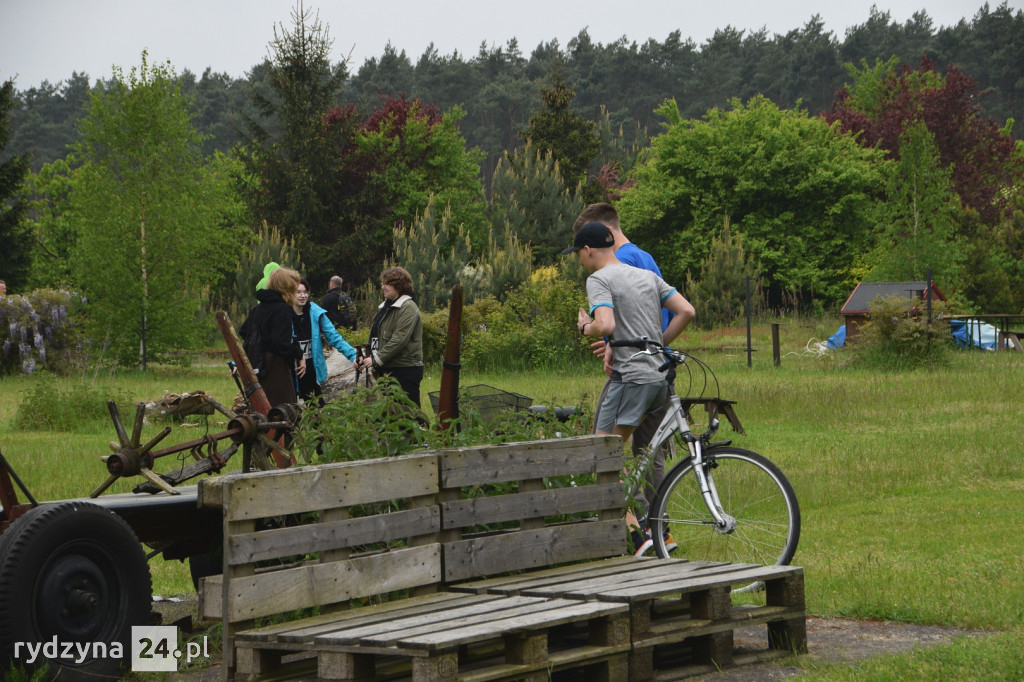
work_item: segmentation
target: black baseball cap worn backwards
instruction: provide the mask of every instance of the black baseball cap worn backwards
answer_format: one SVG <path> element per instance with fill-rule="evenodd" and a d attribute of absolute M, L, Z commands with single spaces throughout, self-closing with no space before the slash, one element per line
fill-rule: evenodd
<path fill-rule="evenodd" d="M 593 248 L 609 248 L 613 246 L 614 242 L 614 238 L 610 230 L 605 224 L 595 221 L 586 223 L 577 232 L 572 246 L 561 251 L 562 254 L 567 254 L 575 252 L 586 246 Z"/>

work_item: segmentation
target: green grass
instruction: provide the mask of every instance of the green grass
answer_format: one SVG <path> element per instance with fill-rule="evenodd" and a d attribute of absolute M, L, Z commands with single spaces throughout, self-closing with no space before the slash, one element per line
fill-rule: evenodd
<path fill-rule="evenodd" d="M 1024 631 L 1024 573 L 1019 530 L 1024 517 L 1024 459 L 1020 435 L 1020 389 L 1024 382 L 1024 354 L 967 352 L 953 354 L 945 366 L 897 373 L 844 367 L 845 350 L 832 359 L 804 352 L 809 338 L 825 339 L 839 323 L 817 321 L 782 325 L 782 366 L 771 363 L 770 328 L 763 324 L 755 331 L 753 368 L 747 368 L 744 329 L 687 333 L 680 347 L 705 349 L 696 353 L 717 372 L 722 397 L 739 401 L 736 410 L 748 435 L 735 435 L 724 422 L 719 435 L 773 459 L 791 479 L 801 504 L 804 531 L 794 563 L 805 567 L 808 610 L 816 615 L 948 625 L 1005 632 L 855 666 L 824 667 L 800 662 L 817 679 L 1021 679 L 1023 666 L 1019 643 Z M 73 433 L 14 429 L 17 406 L 38 377 L 6 377 L 0 380 L 0 448 L 40 500 L 85 496 L 106 477 L 100 458 L 114 434 L 109 418 L 80 421 Z M 461 384 L 485 383 L 533 397 L 537 403 L 592 406 L 604 381 L 596 359 L 591 372 L 462 373 Z M 160 368 L 146 375 L 132 373 L 94 379 L 98 387 L 136 399 L 157 399 L 165 392 L 204 390 L 228 404 L 236 391 L 222 365 L 188 369 Z M 153 561 L 154 592 L 167 595 L 191 591 L 186 565 Z M 427 393 L 438 389 L 441 373 L 432 367 L 423 383 L 423 405 L 430 415 Z M 196 438 L 203 429 L 176 427 L 166 444 Z M 211 419 L 211 433 L 223 427 Z"/>

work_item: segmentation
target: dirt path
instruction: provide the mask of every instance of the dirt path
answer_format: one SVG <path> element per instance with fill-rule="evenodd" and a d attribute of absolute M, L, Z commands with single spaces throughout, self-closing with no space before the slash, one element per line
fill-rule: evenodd
<path fill-rule="evenodd" d="M 854 663 L 878 656 L 908 652 L 918 645 L 924 647 L 947 642 L 958 636 L 982 636 L 988 632 L 943 626 L 926 626 L 878 621 L 818 618 L 809 616 L 807 620 L 808 652 L 806 659 L 831 663 Z M 703 682 L 765 682 L 790 678 L 805 672 L 800 668 L 770 662 L 734 668 L 720 673 L 691 678 Z M 748 634 L 738 630 L 735 640 L 736 647 L 748 646 L 752 649 L 763 648 L 763 633 L 754 627 Z"/>

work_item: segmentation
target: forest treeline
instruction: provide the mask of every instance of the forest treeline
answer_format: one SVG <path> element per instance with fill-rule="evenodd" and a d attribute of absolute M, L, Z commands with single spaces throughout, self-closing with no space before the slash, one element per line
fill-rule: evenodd
<path fill-rule="evenodd" d="M 54 362 L 69 307 L 83 301 L 89 347 L 124 364 L 172 361 L 210 336 L 213 309 L 244 316 L 268 261 L 303 271 L 318 296 L 331 275 L 343 275 L 368 320 L 379 298 L 380 271 L 397 263 L 411 272 L 423 312 L 441 315 L 455 283 L 463 286 L 472 329 L 464 350 L 477 363 L 513 356 L 553 364 L 581 349 L 572 320 L 583 301 L 583 267 L 560 253 L 583 206 L 603 200 L 617 205 L 625 232 L 656 259 L 666 280 L 683 288 L 698 309 L 698 325 L 732 324 L 754 289 L 754 304 L 775 311 L 834 311 L 860 281 L 937 281 L 957 312 L 1024 312 L 1024 141 L 1014 124 L 1024 105 L 1024 11 L 985 5 L 969 20 L 937 29 L 924 11 L 900 25 L 878 9 L 839 40 L 816 18 L 784 35 L 723 29 L 699 46 L 673 31 L 664 42 L 595 44 L 584 30 L 566 44 L 541 44 L 525 57 L 515 40 L 468 58 L 429 49 L 415 61 L 391 46 L 353 71 L 335 60 L 336 35 L 299 1 L 290 26 L 277 26 L 266 59 L 240 80 L 208 69 L 201 77 L 141 54 L 141 63 L 94 84 L 85 74 L 19 91 L 11 78 L 0 85 L 0 275 L 13 295 L 0 298 L 0 372 Z"/>
<path fill-rule="evenodd" d="M 782 35 L 724 27 L 700 45 L 674 31 L 663 41 L 634 42 L 625 37 L 608 44 L 594 43 L 585 29 L 563 47 L 556 40 L 538 45 L 526 56 L 515 38 L 499 48 L 482 44 L 476 55 L 440 54 L 431 46 L 414 59 L 397 45 L 357 67 L 338 62 L 333 68 L 340 73 L 335 102 L 373 109 L 385 95 L 406 95 L 435 105 L 444 112 L 459 104 L 465 114 L 458 125 L 468 145 L 483 150 L 482 178 L 489 179 L 502 154 L 523 144 L 521 133 L 531 114 L 542 107 L 541 90 L 548 75 L 558 67 L 575 93 L 573 107 L 585 120 L 598 121 L 606 113 L 612 129 L 621 129 L 628 140 L 641 146 L 660 129 L 655 111 L 667 98 L 675 98 L 683 117 L 698 119 L 711 109 L 761 94 L 785 110 L 799 105 L 812 115 L 827 111 L 849 76 L 846 68 L 892 58 L 915 67 L 926 56 L 943 73 L 950 65 L 971 76 L 985 94 L 980 103 L 985 116 L 1001 125 L 1008 120 L 1024 121 L 1024 14 L 1004 2 L 993 8 L 984 3 L 971 19 L 938 28 L 924 10 L 902 24 L 892 20 L 890 13 L 873 8 L 866 22 L 848 28 L 841 39 L 826 29 L 818 16 Z M 0 160 L 29 151 L 33 170 L 67 155 L 67 146 L 78 139 L 77 121 L 84 112 L 90 90 L 97 87 L 87 74 L 76 72 L 60 83 L 17 84 L 16 104 L 11 113 L 12 137 Z M 271 63 L 255 63 L 245 79 L 236 79 L 209 67 L 201 76 L 187 71 L 181 75 L 183 91 L 194 99 L 194 126 L 206 139 L 203 152 L 227 151 L 236 145 L 244 117 L 253 115 L 252 92 L 267 89 Z M 1019 140 L 1023 133 L 1019 124 L 1011 132 Z"/>

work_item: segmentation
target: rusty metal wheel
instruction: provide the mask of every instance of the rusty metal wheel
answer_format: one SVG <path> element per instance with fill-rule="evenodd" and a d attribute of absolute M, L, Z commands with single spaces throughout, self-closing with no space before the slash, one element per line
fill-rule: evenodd
<path fill-rule="evenodd" d="M 92 503 L 68 502 L 38 506 L 17 520 L 0 538 L 0 659 L 0 670 L 6 671 L 12 662 L 30 669 L 49 664 L 49 676 L 64 680 L 119 678 L 131 659 L 131 626 L 148 624 L 151 610 L 151 578 L 145 554 L 130 526 L 117 515 Z M 55 640 L 58 644 L 81 643 L 84 656 L 76 652 L 68 658 L 58 651 L 57 657 L 28 664 L 25 644 L 15 651 L 15 643 L 45 644 Z M 121 657 L 112 655 L 119 644 Z"/>

